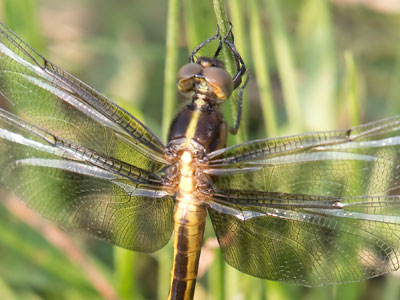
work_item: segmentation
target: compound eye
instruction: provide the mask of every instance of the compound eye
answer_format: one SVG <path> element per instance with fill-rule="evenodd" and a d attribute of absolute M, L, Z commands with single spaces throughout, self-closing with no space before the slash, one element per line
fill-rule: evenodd
<path fill-rule="evenodd" d="M 202 73 L 202 66 L 196 63 L 190 63 L 182 66 L 179 70 L 177 74 L 178 80 L 178 89 L 182 92 L 186 93 L 192 91 L 194 87 L 195 83 L 195 76 Z"/>
<path fill-rule="evenodd" d="M 233 91 L 233 80 L 230 74 L 225 70 L 221 68 L 217 67 L 208 67 L 203 69 L 203 75 L 208 83 L 213 89 L 215 94 L 219 99 L 224 100 L 230 97 Z"/>

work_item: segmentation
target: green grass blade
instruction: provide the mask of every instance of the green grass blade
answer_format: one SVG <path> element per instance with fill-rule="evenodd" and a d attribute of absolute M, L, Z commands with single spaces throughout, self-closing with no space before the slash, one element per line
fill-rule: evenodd
<path fill-rule="evenodd" d="M 344 54 L 347 74 L 346 81 L 346 97 L 347 104 L 349 108 L 349 112 L 350 124 L 352 127 L 360 125 L 361 121 L 360 113 L 361 109 L 357 83 L 358 79 L 358 72 L 357 67 L 354 60 L 353 53 L 347 50 Z"/>
<path fill-rule="evenodd" d="M 172 120 L 176 106 L 176 75 L 178 68 L 178 45 L 179 23 L 179 0 L 169 0 L 167 22 L 166 41 L 166 53 L 164 77 L 164 87 L 163 106 L 162 129 L 162 136 L 166 138 L 170 124 Z"/>
<path fill-rule="evenodd" d="M 221 36 L 225 36 L 228 32 L 230 27 L 230 21 L 226 12 L 225 8 L 224 1 L 220 0 L 213 0 L 214 10 Z M 230 106 L 224 104 L 223 108 L 224 114 L 228 123 L 233 126 L 236 121 L 238 113 L 238 95 L 239 91 L 236 89 L 230 99 L 232 102 Z M 236 66 L 234 57 L 230 49 L 225 45 L 223 45 L 222 52 L 223 57 L 225 64 L 226 69 L 231 75 L 236 74 Z M 244 122 L 239 129 L 238 136 L 236 141 L 242 142 L 246 139 L 245 128 Z M 228 138 L 228 143 L 232 143 L 232 138 L 230 135 Z M 230 108 L 231 113 L 227 113 Z"/>
<path fill-rule="evenodd" d="M 179 14 L 180 0 L 170 0 L 168 6 L 166 40 L 166 55 L 165 60 L 164 83 L 163 110 L 162 125 L 162 136 L 166 138 L 176 107 L 176 75 L 178 68 L 178 45 L 179 23 Z M 168 275 L 171 265 L 172 250 L 170 242 L 168 245 L 163 248 L 158 256 L 159 267 L 158 290 L 160 299 L 165 298 L 169 291 L 170 279 Z"/>
<path fill-rule="evenodd" d="M 137 263 L 137 258 L 138 254 L 132 251 L 117 247 L 113 247 L 114 251 L 115 278 L 115 285 L 120 299 L 126 300 L 135 299 L 139 300 L 143 298 L 140 295 L 135 276 L 136 274 L 134 267 Z"/>
<path fill-rule="evenodd" d="M 194 48 L 204 40 L 210 36 L 214 34 L 216 29 L 214 19 L 212 16 L 212 8 L 208 1 L 201 1 L 187 0 L 182 2 L 183 10 L 184 21 L 185 25 L 184 28 L 186 32 L 186 38 L 187 42 L 188 52 L 191 53 Z"/>
<path fill-rule="evenodd" d="M 250 0 L 248 1 L 250 16 L 250 28 L 251 48 L 252 52 L 254 69 L 259 92 L 266 133 L 268 137 L 273 137 L 277 135 L 277 131 L 276 110 L 271 91 L 268 68 L 267 48 L 264 42 L 264 36 L 261 23 L 260 8 L 258 0 Z"/>
<path fill-rule="evenodd" d="M 235 38 L 235 44 L 246 65 L 248 66 L 248 39 L 246 34 L 245 17 L 245 5 L 244 1 L 238 0 L 230 0 L 229 4 L 231 15 L 231 21 L 233 25 L 233 31 Z M 248 100 L 246 89 L 243 94 L 242 105 L 242 114 L 240 126 L 238 132 L 236 136 L 236 142 L 237 144 L 245 142 L 248 140 L 247 133 L 247 123 L 249 107 L 249 98 Z"/>
<path fill-rule="evenodd" d="M 392 113 L 394 111 L 399 112 L 400 110 L 400 106 L 399 102 L 400 96 L 400 83 L 399 85 L 400 79 L 400 42 L 398 42 L 397 51 L 397 55 L 394 69 L 391 82 L 391 85 L 389 97 L 391 100 L 388 113 Z"/>
<path fill-rule="evenodd" d="M 226 280 L 225 275 L 226 277 L 225 270 L 225 262 L 219 249 L 215 249 L 215 259 L 208 273 L 208 294 L 210 295 L 210 299 L 215 300 L 222 300 L 226 299 L 226 293 L 225 286 Z"/>
<path fill-rule="evenodd" d="M 44 42 L 40 32 L 38 20 L 39 20 L 37 13 L 37 2 L 32 0 L 3 0 L 4 21 L 7 26 L 13 29 L 13 31 L 18 32 L 18 35 L 26 41 L 36 50 L 43 54 L 45 50 Z"/>
<path fill-rule="evenodd" d="M 299 100 L 296 73 L 293 60 L 292 48 L 289 42 L 288 35 L 285 28 L 279 0 L 265 0 L 267 16 L 269 17 L 270 25 L 270 29 L 272 40 L 272 46 L 274 50 L 276 60 L 284 98 L 285 106 L 287 113 L 289 127 L 293 130 L 302 131 L 304 126 L 301 112 L 301 105 Z"/>
<path fill-rule="evenodd" d="M 298 113 L 304 114 L 304 118 L 307 130 L 316 130 L 333 129 L 335 126 L 335 108 L 336 66 L 335 51 L 330 16 L 330 7 L 327 0 L 305 0 L 301 4 L 298 28 L 299 32 L 298 41 L 297 45 L 302 55 L 299 60 L 302 64 L 304 75 L 301 92 L 302 104 L 302 111 Z"/>
<path fill-rule="evenodd" d="M 158 263 L 158 299 L 165 299 L 168 294 L 170 286 L 171 276 L 172 263 L 173 249 L 173 240 L 171 239 L 169 243 L 161 250 L 156 254 L 157 259 Z"/>
<path fill-rule="evenodd" d="M 17 300 L 18 298 L 18 297 L 14 292 L 12 289 L 12 287 L 9 287 L 6 281 L 4 281 L 0 276 L 0 298 L 4 300 Z"/>

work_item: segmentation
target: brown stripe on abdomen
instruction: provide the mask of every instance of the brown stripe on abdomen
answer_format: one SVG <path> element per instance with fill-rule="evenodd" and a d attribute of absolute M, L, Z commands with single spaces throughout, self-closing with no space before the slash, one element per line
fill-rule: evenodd
<path fill-rule="evenodd" d="M 178 196 L 175 207 L 174 216 L 175 225 L 174 226 L 174 264 L 171 273 L 171 286 L 168 299 L 175 300 L 189 300 L 193 299 L 197 275 L 198 266 L 205 225 L 206 211 L 206 206 L 198 204 L 193 201 L 181 201 Z"/>

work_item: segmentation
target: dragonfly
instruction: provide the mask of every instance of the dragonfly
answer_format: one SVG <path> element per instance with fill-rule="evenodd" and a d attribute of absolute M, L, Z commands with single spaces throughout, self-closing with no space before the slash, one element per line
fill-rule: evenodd
<path fill-rule="evenodd" d="M 179 70 L 177 82 L 178 90 L 192 99 L 176 116 L 171 125 L 166 144 L 131 114 L 70 74 L 41 56 L 7 27 L 0 24 L 0 184 L 20 197 L 30 207 L 68 231 L 82 233 L 133 251 L 152 252 L 161 248 L 174 236 L 174 252 L 169 299 L 193 299 L 207 213 L 210 218 L 224 258 L 227 263 L 240 271 L 256 277 L 310 287 L 359 281 L 399 269 L 400 251 L 400 115 L 345 130 L 328 131 L 250 141 L 242 144 L 226 147 L 226 136 L 239 128 L 239 121 L 232 129 L 224 120 L 220 107 L 232 94 L 233 90 L 243 88 L 246 67 L 234 44 L 232 31 L 223 37 L 219 32 L 199 45 L 189 57 L 189 62 Z M 218 56 L 222 47 L 226 47 L 236 62 L 236 73 L 231 76 Z M 219 41 L 214 57 L 197 57 L 198 51 L 213 40 Z"/>

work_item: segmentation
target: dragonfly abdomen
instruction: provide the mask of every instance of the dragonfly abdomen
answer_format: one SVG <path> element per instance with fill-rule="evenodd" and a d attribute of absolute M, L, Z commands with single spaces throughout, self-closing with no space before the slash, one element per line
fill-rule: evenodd
<path fill-rule="evenodd" d="M 184 151 L 180 158 L 179 166 L 180 171 L 179 188 L 174 211 L 174 258 L 173 267 L 171 271 L 171 286 L 168 299 L 193 299 L 199 260 L 205 225 L 206 213 L 206 207 L 201 199 L 196 198 L 195 171 L 195 166 L 192 164 L 193 158 L 191 151 Z"/>

